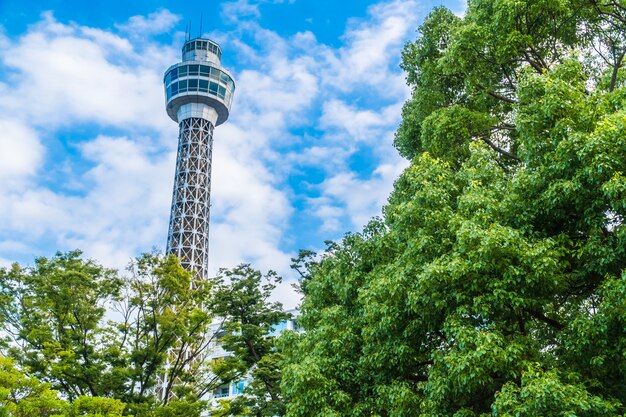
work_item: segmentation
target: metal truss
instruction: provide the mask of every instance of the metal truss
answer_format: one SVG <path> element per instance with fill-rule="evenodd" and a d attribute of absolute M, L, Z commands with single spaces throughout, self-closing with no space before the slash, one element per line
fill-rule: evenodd
<path fill-rule="evenodd" d="M 184 268 L 197 274 L 197 278 L 203 279 L 207 278 L 208 270 L 208 249 L 212 147 L 214 126 L 211 122 L 202 118 L 191 117 L 183 120 L 179 124 L 179 138 L 175 178 L 166 253 L 176 255 Z"/>

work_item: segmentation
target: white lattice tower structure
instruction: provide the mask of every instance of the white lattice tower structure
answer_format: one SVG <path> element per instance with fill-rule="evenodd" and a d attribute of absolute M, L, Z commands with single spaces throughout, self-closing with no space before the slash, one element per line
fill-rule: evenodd
<path fill-rule="evenodd" d="M 208 260 L 211 168 L 213 133 L 214 127 L 224 123 L 228 118 L 235 87 L 234 79 L 229 72 L 221 67 L 222 50 L 218 44 L 208 39 L 197 38 L 186 41 L 182 51 L 182 62 L 171 66 L 166 72 L 164 78 L 166 97 L 166 109 L 170 118 L 179 124 L 179 135 L 177 159 L 166 253 L 176 255 L 184 268 L 197 274 L 197 278 L 202 279 L 207 277 Z"/>
<path fill-rule="evenodd" d="M 228 118 L 235 87 L 234 79 L 228 71 L 221 67 L 222 50 L 218 44 L 208 39 L 195 38 L 186 41 L 182 50 L 182 61 L 168 68 L 164 76 L 167 115 L 179 125 L 178 149 L 166 253 L 176 255 L 184 268 L 195 274 L 192 288 L 197 288 L 208 273 L 210 194 L 213 133 L 215 127 L 225 122 Z M 166 395 L 166 389 L 173 359 L 170 358 L 155 394 L 158 399 L 169 400 L 175 396 L 171 391 Z M 199 346 L 191 346 L 185 350 L 185 358 L 191 357 L 192 350 Z M 198 357 L 189 365 L 193 368 L 202 362 L 202 358 Z M 175 377 L 174 386 L 182 382 Z M 198 344 L 202 345 L 203 341 L 199 339 Z"/>

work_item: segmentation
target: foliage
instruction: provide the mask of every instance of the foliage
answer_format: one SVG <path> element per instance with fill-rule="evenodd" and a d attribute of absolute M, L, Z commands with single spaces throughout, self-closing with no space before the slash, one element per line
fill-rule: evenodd
<path fill-rule="evenodd" d="M 125 408 L 125 404 L 118 400 L 108 398 L 83 396 L 78 398 L 69 405 L 66 412 L 67 417 L 77 417 L 81 416 L 90 417 L 122 417 Z"/>
<path fill-rule="evenodd" d="M 219 409 L 212 412 L 212 415 L 257 416 L 265 416 L 269 417 L 284 415 L 284 407 L 280 392 L 280 366 L 284 356 L 276 344 L 274 328 L 277 324 L 288 319 L 290 315 L 284 312 L 280 303 L 273 303 L 269 300 L 274 289 L 281 279 L 272 270 L 265 275 L 245 264 L 229 270 L 222 270 L 221 275 L 216 281 L 217 289 L 212 295 L 212 308 L 216 315 L 224 319 L 222 327 L 224 335 L 221 339 L 222 346 L 227 351 L 232 352 L 232 356 L 228 357 L 214 369 L 217 375 L 226 383 L 247 380 L 247 384 L 242 395 L 230 401 L 222 401 Z"/>
<path fill-rule="evenodd" d="M 472 0 L 463 19 L 442 8 L 435 9 L 421 26 L 421 38 L 405 47 L 403 65 L 414 94 L 405 106 L 395 146 L 413 162 L 397 181 L 382 219 L 374 219 L 361 233 L 347 235 L 340 243 L 332 243 L 318 262 L 308 262 L 301 319 L 307 333 L 288 337 L 282 387 L 289 416 L 537 416 L 619 416 L 626 412 L 626 326 L 626 229 L 623 222 L 626 215 L 626 81 L 623 65 L 626 30 L 626 4 L 620 1 L 562 0 L 554 1 Z"/>
<path fill-rule="evenodd" d="M 144 255 L 136 261 L 131 270 L 132 276 L 126 280 L 123 293 L 116 306 L 123 319 L 120 323 L 116 323 L 112 333 L 115 346 L 121 354 L 119 366 L 127 380 L 123 386 L 130 388 L 122 398 L 131 403 L 152 401 L 154 386 L 164 376 L 165 388 L 161 396 L 166 405 L 173 391 L 179 399 L 188 398 L 192 401 L 200 397 L 202 392 L 207 391 L 203 370 L 203 360 L 213 336 L 210 331 L 212 316 L 208 307 L 208 300 L 211 287 L 209 282 L 196 282 L 192 274 L 181 267 L 177 259 L 172 256 L 163 259 L 150 255 Z M 167 371 L 163 370 L 167 363 Z"/>
<path fill-rule="evenodd" d="M 141 416 L 199 415 L 206 405 L 200 398 L 202 393 L 213 388 L 214 381 L 205 379 L 208 372 L 203 360 L 213 336 L 210 329 L 212 318 L 207 302 L 211 287 L 209 282 L 197 283 L 191 274 L 183 269 L 174 257 L 142 256 L 130 266 L 130 275 L 120 278 L 115 271 L 105 269 L 93 261 L 82 259 L 79 250 L 49 258 L 38 258 L 33 268 L 23 268 L 16 264 L 8 270 L 0 270 L 0 317 L 5 324 L 5 334 L 11 337 L 7 354 L 23 369 L 27 369 L 33 381 L 41 381 L 68 399 L 71 405 L 66 411 L 72 415 L 120 415 L 123 409 L 126 414 Z M 157 393 L 157 384 L 165 380 L 165 392 Z"/>
<path fill-rule="evenodd" d="M 105 350 L 99 342 L 104 335 L 104 330 L 100 325 L 106 310 L 105 305 L 118 294 L 121 283 L 112 270 L 107 270 L 91 261 L 84 261 L 79 258 L 80 252 L 71 252 L 66 254 L 57 254 L 54 259 L 38 258 L 33 268 L 24 269 L 15 264 L 10 270 L 0 272 L 0 288 L 7 301 L 0 306 L 0 310 L 8 325 L 7 329 L 18 344 L 9 350 L 10 354 L 23 366 L 28 368 L 43 381 L 51 383 L 54 389 L 60 390 L 71 399 L 84 395 L 98 395 L 107 388 L 100 383 L 106 378 L 101 378 L 107 367 Z"/>
<path fill-rule="evenodd" d="M 274 326 L 289 317 L 280 304 L 268 301 L 280 278 L 273 272 L 264 275 L 247 265 L 221 271 L 221 277 L 200 282 L 182 268 L 175 257 L 141 256 L 129 267 L 129 275 L 120 278 L 115 271 L 104 269 L 93 261 L 82 259 L 79 250 L 49 258 L 38 258 L 33 268 L 23 268 L 16 264 L 8 270 L 0 270 L 0 313 L 8 340 L 6 346 L 11 359 L 0 356 L 0 403 L 3 407 L 0 416 L 113 417 L 127 415 L 142 417 L 199 417 L 210 405 L 202 397 L 222 384 L 248 380 L 244 395 L 213 410 L 213 414 L 271 416 L 284 414 L 280 390 L 280 365 L 284 354 L 276 348 Z M 217 361 L 207 361 L 211 347 L 218 342 L 233 355 Z M 223 319 L 216 329 L 212 324 L 214 314 Z"/>
<path fill-rule="evenodd" d="M 66 403 L 60 399 L 55 391 L 51 390 L 48 384 L 42 383 L 34 378 L 28 376 L 18 370 L 15 366 L 14 362 L 10 359 L 0 356 L 0 417 L 46 417 L 58 416 L 63 412 L 66 407 Z"/>

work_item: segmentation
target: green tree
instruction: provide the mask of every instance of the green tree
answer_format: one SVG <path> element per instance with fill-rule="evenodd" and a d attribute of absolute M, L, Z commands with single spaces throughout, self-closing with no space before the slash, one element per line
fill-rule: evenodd
<path fill-rule="evenodd" d="M 125 404 L 118 400 L 109 398 L 95 397 L 82 396 L 73 401 L 67 408 L 65 416 L 70 417 L 77 417 L 81 416 L 88 417 L 122 417 L 125 408 Z"/>
<path fill-rule="evenodd" d="M 421 26 L 421 38 L 405 47 L 402 62 L 414 94 L 403 110 L 403 120 L 396 137 L 396 147 L 413 162 L 396 183 L 382 219 L 375 219 L 360 233 L 348 235 L 338 244 L 330 244 L 319 262 L 309 264 L 301 319 L 307 333 L 290 336 L 282 382 L 288 416 L 415 416 L 617 416 L 625 413 L 626 289 L 626 111 L 626 76 L 623 68 L 626 4 L 621 1 L 561 0 L 557 1 L 473 0 L 462 19 L 442 8 L 434 10 Z"/>
<path fill-rule="evenodd" d="M 82 260 L 78 251 L 63 254 L 59 253 L 52 259 L 38 258 L 33 268 L 22 268 L 16 264 L 10 269 L 0 271 L 0 291 L 4 297 L 0 309 L 0 313 L 6 324 L 5 329 L 15 342 L 9 350 L 9 354 L 41 380 L 50 383 L 54 389 L 64 393 L 71 400 L 83 395 L 99 395 L 108 390 L 104 383 L 108 370 L 105 348 L 101 342 L 105 332 L 101 325 L 106 311 L 106 304 L 117 296 L 121 283 L 114 272 L 92 262 Z"/>
<path fill-rule="evenodd" d="M 225 335 L 220 339 L 224 349 L 232 353 L 213 369 L 223 383 L 227 383 L 248 380 L 243 395 L 227 402 L 223 400 L 219 410 L 214 410 L 211 415 L 222 415 L 272 417 L 284 415 L 284 406 L 280 390 L 282 350 L 277 347 L 275 329 L 276 325 L 290 318 L 290 314 L 283 312 L 282 304 L 269 302 L 272 292 L 281 279 L 275 272 L 271 271 L 264 275 L 246 263 L 230 270 L 221 270 L 216 282 L 217 287 L 212 296 L 212 309 L 217 316 L 224 319 L 220 331 Z"/>
<path fill-rule="evenodd" d="M 124 390 L 116 395 L 129 403 L 152 402 L 157 383 L 165 382 L 163 392 L 157 392 L 162 404 L 166 404 L 173 398 L 196 402 L 206 390 L 205 379 L 204 359 L 213 336 L 210 330 L 212 319 L 208 304 L 211 287 L 210 283 L 196 281 L 193 274 L 182 268 L 175 257 L 160 258 L 153 255 L 142 255 L 130 268 L 131 276 L 126 279 L 122 294 L 115 306 L 123 319 L 112 323 L 110 348 L 116 352 L 117 368 L 122 379 L 113 385 Z"/>
<path fill-rule="evenodd" d="M 49 384 L 43 383 L 19 371 L 13 360 L 0 356 L 0 417 L 51 417 L 53 416 L 62 417 L 63 411 L 67 408 L 67 403 L 59 398 L 58 393 L 50 388 Z"/>
<path fill-rule="evenodd" d="M 32 268 L 23 268 L 16 264 L 11 269 L 0 269 L 0 314 L 8 340 L 6 351 L 22 369 L 28 369 L 33 377 L 50 385 L 70 401 L 69 412 L 87 415 L 90 408 L 92 414 L 117 415 L 124 408 L 126 414 L 141 416 L 198 415 L 207 405 L 199 399 L 211 386 L 207 380 L 208 370 L 204 362 L 212 336 L 210 329 L 212 318 L 208 304 L 211 287 L 209 282 L 196 282 L 194 276 L 182 268 L 176 258 L 144 255 L 133 262 L 129 270 L 130 274 L 122 277 L 90 260 L 82 259 L 79 250 L 49 258 L 38 258 Z M 164 387 L 162 392 L 157 390 L 158 385 Z M 126 407 L 115 408 L 124 403 Z"/>

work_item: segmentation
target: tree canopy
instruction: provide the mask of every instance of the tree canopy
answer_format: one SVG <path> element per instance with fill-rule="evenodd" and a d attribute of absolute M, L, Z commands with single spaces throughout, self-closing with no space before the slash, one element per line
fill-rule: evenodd
<path fill-rule="evenodd" d="M 252 376 L 255 380 L 246 391 L 246 397 L 233 404 L 232 411 L 280 408 L 278 362 L 281 355 L 273 350 L 272 326 L 288 317 L 279 303 L 270 303 L 267 298 L 280 278 L 272 271 L 266 276 L 246 265 L 222 271 L 220 276 L 198 282 L 193 274 L 183 269 L 176 258 L 146 254 L 135 260 L 124 275 L 83 258 L 79 251 L 57 254 L 51 258 L 38 258 L 33 267 L 22 267 L 17 264 L 8 269 L 0 269 L 0 319 L 4 337 L 0 359 L 0 417 L 73 416 L 112 417 L 127 415 L 142 417 L 198 417 L 211 407 L 205 395 L 221 385 Z M 222 334 L 225 349 L 233 354 L 225 361 L 211 361 L 211 348 Z M 269 280 L 261 288 L 262 278 Z"/>
<path fill-rule="evenodd" d="M 381 219 L 373 219 L 361 233 L 347 235 L 341 242 L 331 244 L 317 263 L 310 263 L 302 285 L 304 298 L 300 320 L 307 333 L 291 337 L 282 386 L 289 416 L 619 416 L 626 412 L 626 230 L 623 219 L 626 214 L 626 75 L 623 68 L 626 30 L 626 4 L 622 1 L 563 0 L 554 1 L 472 0 L 463 18 L 441 7 L 432 11 L 420 28 L 420 38 L 404 47 L 403 64 L 413 95 L 403 108 L 403 119 L 396 136 L 396 147 L 412 163 L 396 182 Z"/>
<path fill-rule="evenodd" d="M 265 275 L 245 264 L 230 270 L 222 270 L 222 276 L 217 281 L 217 288 L 212 297 L 213 311 L 224 320 L 223 330 L 226 334 L 222 339 L 224 349 L 233 353 L 222 362 L 218 374 L 223 382 L 235 382 L 244 380 L 248 382 L 241 395 L 227 402 L 222 400 L 219 408 L 211 411 L 214 416 L 237 416 L 274 417 L 284 415 L 284 403 L 280 392 L 281 368 L 283 355 L 276 342 L 278 334 L 276 325 L 289 319 L 291 315 L 283 311 L 281 303 L 269 301 L 273 291 L 282 280 L 276 273 L 271 271 Z"/>

